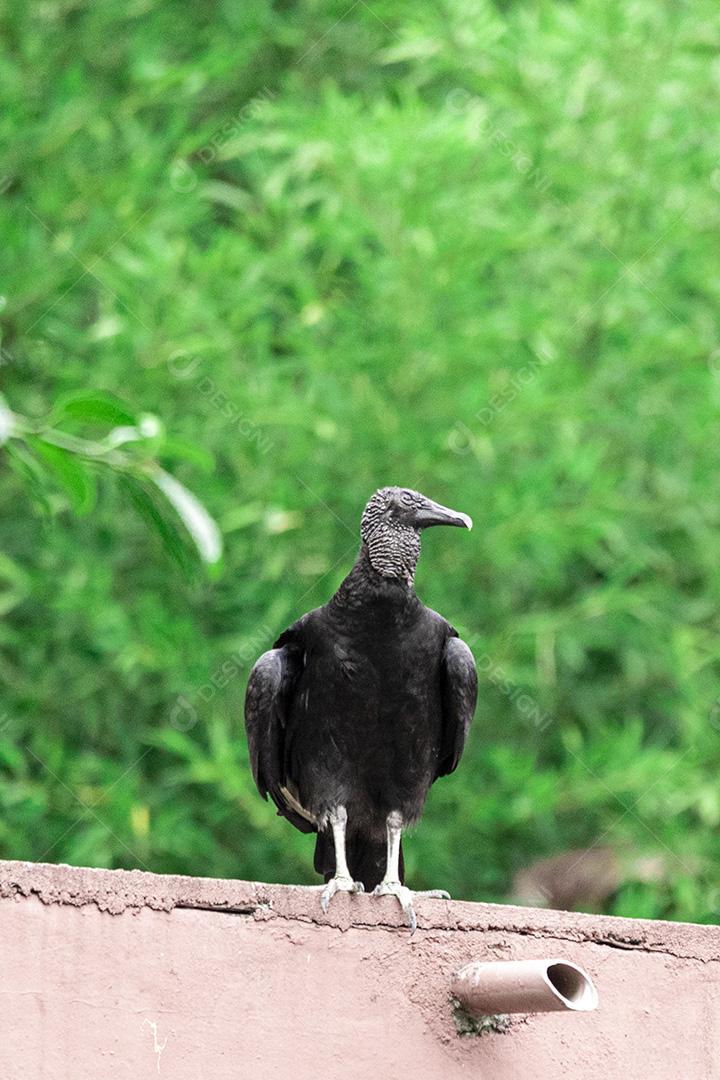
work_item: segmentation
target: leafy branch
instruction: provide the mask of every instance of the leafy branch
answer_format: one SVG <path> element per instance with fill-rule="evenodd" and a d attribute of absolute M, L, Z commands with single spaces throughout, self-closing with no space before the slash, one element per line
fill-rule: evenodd
<path fill-rule="evenodd" d="M 222 555 L 222 538 L 217 524 L 194 494 L 161 466 L 159 458 L 185 458 L 201 464 L 212 464 L 212 459 L 198 448 L 167 436 L 160 420 L 152 414 L 135 415 L 123 404 L 108 395 L 81 392 L 61 398 L 46 418 L 35 420 L 14 412 L 0 393 L 0 447 L 4 448 L 9 464 L 27 485 L 36 504 L 46 513 L 53 513 L 51 489 L 59 487 L 75 512 L 80 515 L 88 513 L 96 503 L 96 472 L 106 470 L 119 475 L 122 485 L 141 514 L 157 530 L 172 555 L 183 562 L 183 535 L 177 528 L 179 518 L 203 563 L 216 564 Z M 93 436 L 77 433 L 77 427 L 94 430 Z"/>

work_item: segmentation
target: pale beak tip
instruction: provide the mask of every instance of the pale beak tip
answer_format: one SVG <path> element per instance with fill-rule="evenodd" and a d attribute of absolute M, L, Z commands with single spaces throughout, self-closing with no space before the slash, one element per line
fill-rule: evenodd
<path fill-rule="evenodd" d="M 473 526 L 472 518 L 468 515 L 462 513 L 459 515 L 462 520 L 465 526 L 468 530 L 472 530 Z"/>

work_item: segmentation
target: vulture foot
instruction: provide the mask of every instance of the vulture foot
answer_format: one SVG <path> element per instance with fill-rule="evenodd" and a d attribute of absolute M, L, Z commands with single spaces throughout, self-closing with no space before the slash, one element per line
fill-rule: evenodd
<path fill-rule="evenodd" d="M 329 907 L 330 901 L 335 894 L 340 891 L 351 893 L 365 892 L 362 882 L 354 882 L 352 878 L 343 876 L 335 876 L 329 880 L 322 890 L 320 903 L 324 913 L 327 913 Z"/>
<path fill-rule="evenodd" d="M 414 897 L 423 897 L 439 899 L 450 899 L 450 894 L 444 890 L 430 890 L 413 892 L 398 881 L 382 881 L 374 890 L 374 895 L 392 895 L 397 898 L 401 906 L 411 933 L 414 933 L 417 927 L 417 922 L 413 904 Z"/>

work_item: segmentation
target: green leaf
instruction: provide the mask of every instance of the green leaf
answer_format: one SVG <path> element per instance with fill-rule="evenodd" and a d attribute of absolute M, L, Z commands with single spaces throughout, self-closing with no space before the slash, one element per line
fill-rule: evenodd
<path fill-rule="evenodd" d="M 185 732 L 169 727 L 164 727 L 147 735 L 145 741 L 152 745 L 166 750 L 171 753 L 176 755 L 189 762 L 195 761 L 201 752 L 198 742 Z"/>
<path fill-rule="evenodd" d="M 13 413 L 10 409 L 4 396 L 0 393 L 0 446 L 4 445 L 14 434 L 15 426 L 15 418 Z"/>
<path fill-rule="evenodd" d="M 0 764 L 11 774 L 18 776 L 22 776 L 26 763 L 25 757 L 21 749 L 9 738 L 4 738 L 0 737 Z M 13 726 L 10 718 L 6 717 L 5 723 L 0 731 L 0 735 L 11 734 L 17 734 L 13 730 Z M 0 714 L 0 721 L 3 717 Z"/>
<path fill-rule="evenodd" d="M 82 458 L 66 450 L 44 441 L 40 438 L 32 438 L 31 445 L 44 460 L 55 478 L 65 491 L 75 512 L 79 515 L 84 515 L 94 507 L 96 499 L 96 487 L 95 478 Z"/>
<path fill-rule="evenodd" d="M 167 498 L 183 522 L 194 542 L 203 561 L 210 564 L 218 562 L 222 553 L 222 540 L 220 530 L 217 524 L 193 493 L 186 488 L 173 476 L 161 469 L 155 469 L 148 475 Z"/>
<path fill-rule="evenodd" d="M 48 499 L 47 484 L 47 475 L 33 454 L 22 444 L 16 441 L 9 444 L 4 448 L 9 465 L 26 486 L 36 510 L 45 515 L 51 515 L 52 509 Z"/>
<path fill-rule="evenodd" d="M 30 575 L 20 566 L 8 556 L 0 551 L 0 581 L 7 582 L 8 588 L 0 593 L 0 618 L 11 611 L 26 599 L 31 590 L 31 582 Z M 0 735 L 3 728 L 0 723 Z"/>
<path fill-rule="evenodd" d="M 160 510 L 154 498 L 142 482 L 133 476 L 127 475 L 120 478 L 120 484 L 145 522 L 158 534 L 166 550 L 176 563 L 185 571 L 190 570 L 192 565 L 191 559 L 186 545 L 181 534 Z"/>
<path fill-rule="evenodd" d="M 213 454 L 200 445 L 175 436 L 166 436 L 163 440 L 159 455 L 161 459 L 169 461 L 184 460 L 189 462 L 201 469 L 206 473 L 211 473 L 215 466 L 215 460 Z"/>
<path fill-rule="evenodd" d="M 51 423 L 54 424 L 68 418 L 106 425 L 113 427 L 119 425 L 134 425 L 137 417 L 121 402 L 110 395 L 104 393 L 80 391 L 65 395 L 56 402 L 51 414 Z"/>
<path fill-rule="evenodd" d="M 29 573 L 6 553 L 0 552 L 0 579 L 6 581 L 12 585 L 22 589 L 25 592 L 29 591 L 31 578 Z"/>

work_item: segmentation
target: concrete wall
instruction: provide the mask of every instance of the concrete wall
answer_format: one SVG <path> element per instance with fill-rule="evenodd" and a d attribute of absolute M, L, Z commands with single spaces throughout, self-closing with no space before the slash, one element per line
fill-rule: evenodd
<path fill-rule="evenodd" d="M 215 1080 L 421 1078 L 636 1080 L 720 1080 L 720 929 L 458 902 L 418 901 L 418 931 L 411 939 L 392 898 L 337 895 L 326 917 L 321 914 L 317 889 L 21 863 L 0 862 L 0 948 L 2 957 L 0 1071 L 3 1080 Z M 508 1032 L 459 1036 L 447 997 L 450 973 L 471 959 L 549 957 L 568 958 L 588 969 L 600 992 L 600 1008 L 589 1014 L 552 1014 L 513 1018 Z"/>

